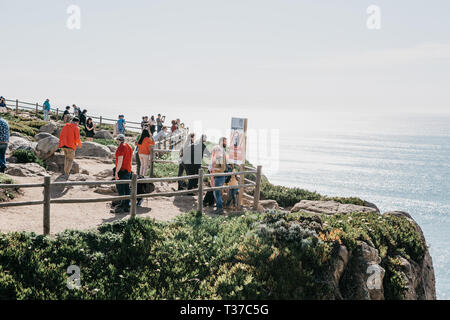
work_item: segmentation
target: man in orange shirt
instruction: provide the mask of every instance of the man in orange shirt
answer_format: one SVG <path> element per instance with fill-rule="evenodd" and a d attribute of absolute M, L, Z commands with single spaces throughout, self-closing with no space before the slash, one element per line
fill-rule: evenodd
<path fill-rule="evenodd" d="M 82 144 L 80 137 L 80 131 L 78 126 L 79 122 L 79 118 L 74 117 L 71 123 L 67 123 L 63 128 L 60 135 L 59 144 L 59 148 L 62 148 L 65 156 L 64 173 L 68 177 L 72 168 L 73 162 L 75 155 L 75 151 L 77 147 L 81 148 Z"/>
<path fill-rule="evenodd" d="M 115 180 L 130 180 L 132 172 L 132 158 L 133 150 L 125 141 L 125 137 L 123 134 L 119 134 L 116 139 L 119 144 L 115 154 Z M 117 208 L 111 210 L 110 213 L 125 213 L 129 212 L 130 206 L 130 200 L 122 200 L 120 204 Z M 119 196 L 130 195 L 130 189 L 129 184 L 117 184 L 116 186 Z"/>

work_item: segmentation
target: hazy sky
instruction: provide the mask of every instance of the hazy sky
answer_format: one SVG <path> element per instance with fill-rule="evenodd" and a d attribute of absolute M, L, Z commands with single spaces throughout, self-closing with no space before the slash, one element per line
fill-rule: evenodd
<path fill-rule="evenodd" d="M 25 1 L 21 0 L 0 0 L 1 27 L 0 74 L 0 94 L 12 98 L 41 102 L 47 97 L 60 106 L 75 103 L 110 114 L 124 113 L 128 110 L 155 109 L 155 114 L 163 108 L 197 107 L 203 110 L 207 107 L 260 108 L 279 110 L 290 108 L 301 110 L 329 110 L 362 113 L 378 111 L 387 112 L 450 112 L 450 0 L 375 0 L 371 1 L 359 0 L 149 0 L 142 1 L 58 0 Z M 81 10 L 81 30 L 69 30 L 66 26 L 68 5 L 77 4 Z M 381 7 L 381 30 L 369 30 L 366 25 L 368 6 L 373 4 Z"/>

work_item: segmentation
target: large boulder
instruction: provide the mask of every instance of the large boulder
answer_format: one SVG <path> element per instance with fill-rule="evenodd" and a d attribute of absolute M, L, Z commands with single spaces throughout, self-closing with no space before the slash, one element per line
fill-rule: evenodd
<path fill-rule="evenodd" d="M 107 145 L 107 146 L 112 153 L 115 153 L 117 149 L 117 146 L 113 145 Z"/>
<path fill-rule="evenodd" d="M 45 160 L 49 158 L 58 150 L 59 140 L 59 139 L 53 136 L 49 136 L 49 137 L 39 140 L 36 147 L 36 153 L 41 159 Z"/>
<path fill-rule="evenodd" d="M 344 204 L 334 201 L 322 201 L 302 200 L 294 206 L 291 210 L 291 212 L 298 212 L 317 213 L 321 213 L 330 215 L 339 214 L 344 214 L 356 212 L 367 213 L 378 213 L 378 210 L 376 208 L 349 204 Z"/>
<path fill-rule="evenodd" d="M 270 200 L 260 200 L 258 206 L 258 211 L 260 212 L 264 212 L 268 210 L 279 210 L 280 208 L 277 202 L 277 201 L 269 199 Z"/>
<path fill-rule="evenodd" d="M 45 132 L 41 132 L 37 134 L 36 134 L 34 138 L 35 138 L 36 141 L 40 141 L 41 140 L 49 137 L 52 136 L 50 133 Z"/>
<path fill-rule="evenodd" d="M 17 163 L 13 164 L 8 164 L 7 168 L 5 171 L 6 174 L 13 176 L 30 177 L 43 176 L 47 175 L 47 172 L 45 168 L 36 163 L 30 163 L 22 164 Z"/>
<path fill-rule="evenodd" d="M 54 134 L 57 132 L 58 128 L 58 127 L 55 123 L 51 122 L 50 122 L 46 124 L 39 129 L 39 132 L 45 132 L 53 135 Z"/>
<path fill-rule="evenodd" d="M 34 152 L 32 142 L 25 138 L 17 136 L 11 136 L 10 139 L 8 147 L 11 152 L 13 152 L 19 149 L 22 149 L 29 150 L 33 152 Z"/>
<path fill-rule="evenodd" d="M 108 147 L 105 146 L 94 142 L 83 142 L 82 147 L 77 149 L 75 153 L 76 157 L 82 157 L 86 156 L 89 157 L 110 158 L 111 156 L 111 152 Z"/>
<path fill-rule="evenodd" d="M 101 130 L 97 132 L 96 132 L 94 136 L 94 138 L 101 139 L 106 139 L 110 140 L 115 138 L 113 136 L 109 131 L 105 130 Z"/>
<path fill-rule="evenodd" d="M 54 154 L 49 158 L 45 160 L 45 164 L 47 165 L 48 170 L 55 172 L 63 173 L 64 171 L 65 156 L 62 154 Z M 75 161 L 73 161 L 72 168 L 70 173 L 73 174 L 77 174 L 81 171 L 80 170 L 79 164 Z"/>

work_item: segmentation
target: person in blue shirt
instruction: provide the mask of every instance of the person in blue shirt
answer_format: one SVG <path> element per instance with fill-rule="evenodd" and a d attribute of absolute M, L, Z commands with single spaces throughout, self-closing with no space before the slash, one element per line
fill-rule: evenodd
<path fill-rule="evenodd" d="M 0 172 L 4 174 L 6 167 L 6 160 L 5 158 L 10 136 L 10 130 L 9 125 L 7 121 L 0 117 Z"/>
<path fill-rule="evenodd" d="M 124 136 L 126 131 L 125 128 L 126 121 L 125 123 L 124 115 L 119 115 L 118 126 L 118 134 L 123 134 Z"/>
<path fill-rule="evenodd" d="M 49 121 L 50 105 L 49 99 L 45 99 L 47 100 L 43 103 L 44 120 L 45 121 Z"/>

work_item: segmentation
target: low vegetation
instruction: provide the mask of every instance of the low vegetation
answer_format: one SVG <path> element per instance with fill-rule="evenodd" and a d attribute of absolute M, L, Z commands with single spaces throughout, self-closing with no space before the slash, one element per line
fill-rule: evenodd
<path fill-rule="evenodd" d="M 387 271 L 384 281 L 386 298 L 396 299 L 404 289 L 403 283 L 396 280 L 397 274 L 389 271 L 395 256 L 399 255 L 420 261 L 423 257 L 424 249 L 414 228 L 406 219 L 399 217 L 362 214 L 329 217 L 325 216 L 317 217 L 302 213 L 288 214 L 261 214 L 249 213 L 240 216 L 215 218 L 200 216 L 193 212 L 178 217 L 175 221 L 168 223 L 138 218 L 104 225 L 95 231 L 66 231 L 53 238 L 27 233 L 12 233 L 0 236 L 0 299 L 328 299 L 333 298 L 331 266 L 336 258 L 338 245 L 343 244 L 354 250 L 360 240 L 371 241 L 381 253 L 383 266 Z M 66 286 L 68 277 L 67 268 L 72 265 L 79 266 L 81 271 L 81 286 L 79 290 L 69 290 Z"/>
<path fill-rule="evenodd" d="M 14 199 L 18 191 L 18 189 L 1 189 L 0 192 L 0 202 L 3 202 L 8 201 Z M 2 173 L 0 173 L 0 184 L 15 184 L 14 180 L 9 176 Z"/>
<path fill-rule="evenodd" d="M 46 168 L 46 166 L 42 159 L 41 159 L 35 155 L 32 151 L 23 149 L 18 149 L 14 151 L 12 155 L 16 158 L 18 163 L 36 163 L 45 168 Z"/>

